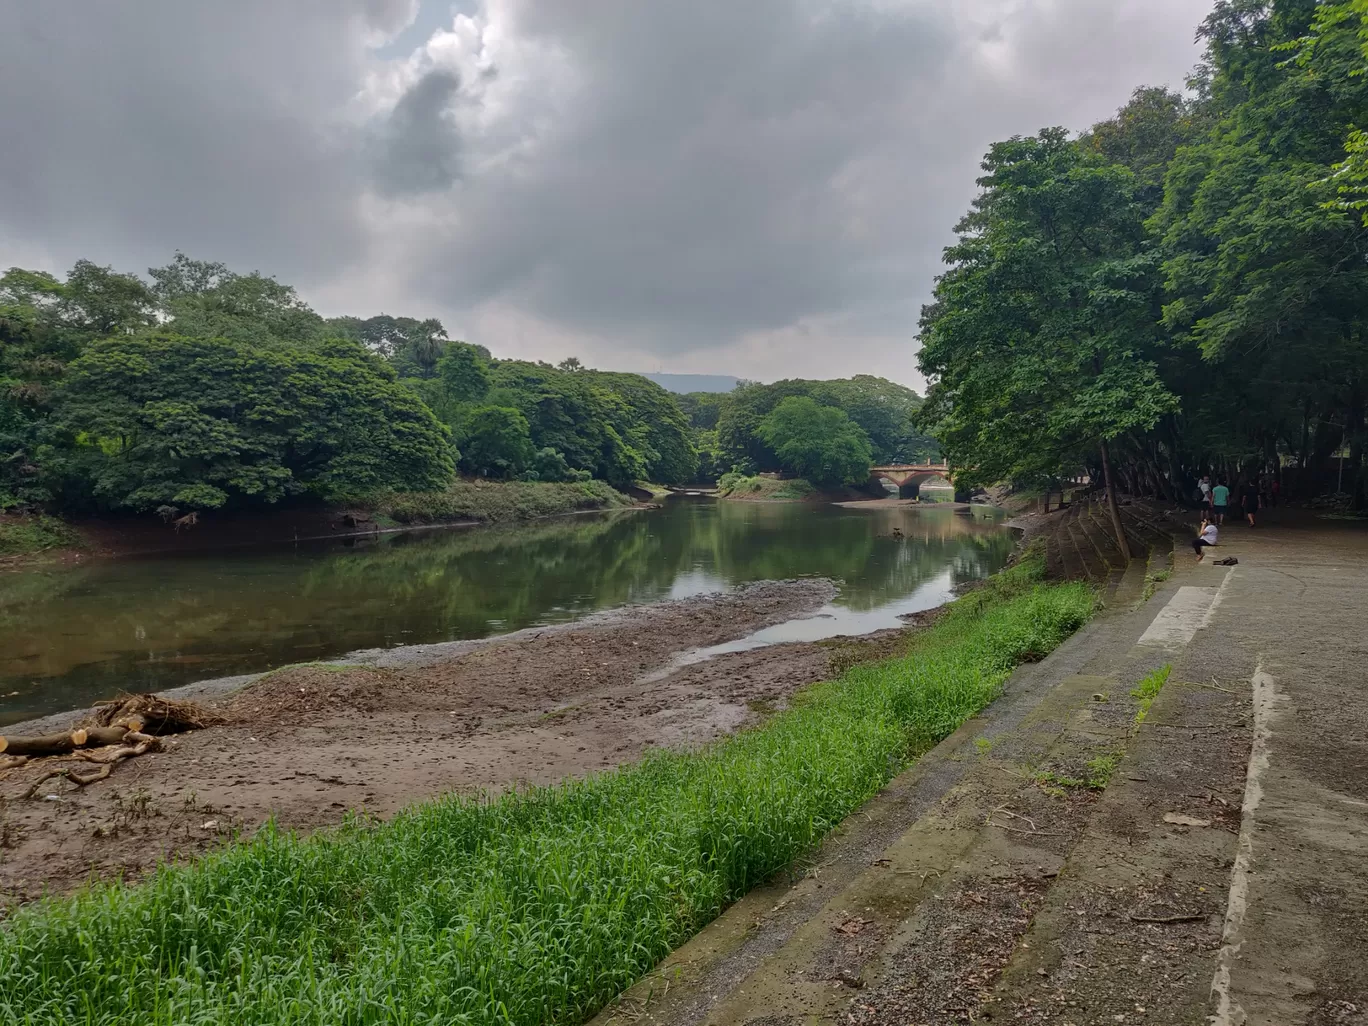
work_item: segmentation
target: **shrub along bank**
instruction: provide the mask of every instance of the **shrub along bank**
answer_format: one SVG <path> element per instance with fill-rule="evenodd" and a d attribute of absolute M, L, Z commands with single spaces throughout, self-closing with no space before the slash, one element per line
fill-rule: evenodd
<path fill-rule="evenodd" d="M 527 519 L 592 510 L 608 510 L 632 505 L 632 500 L 600 480 L 559 483 L 535 482 L 496 482 L 459 480 L 439 492 L 390 493 L 367 504 L 375 514 L 403 525 L 472 520 L 487 522 Z"/>
<path fill-rule="evenodd" d="M 59 519 L 42 515 L 6 515 L 0 512 L 0 557 L 30 556 L 56 549 L 80 547 L 82 539 L 74 530 Z"/>
<path fill-rule="evenodd" d="M 731 471 L 720 478 L 718 484 L 718 495 L 723 498 L 780 501 L 798 501 L 818 496 L 818 491 L 811 482 L 800 478 L 783 480 L 761 476 L 747 476 Z"/>
<path fill-rule="evenodd" d="M 994 698 L 1017 662 L 1041 657 L 1089 618 L 1093 597 L 1080 585 L 1040 585 L 1041 560 L 1030 560 L 957 603 L 900 658 L 855 668 L 802 694 L 792 710 L 694 753 L 660 753 L 621 771 L 482 801 L 453 796 L 417 805 L 384 824 L 362 819 L 303 840 L 266 828 L 251 842 L 161 873 L 137 889 L 102 884 L 74 897 L 20 909 L 0 931 L 0 1018 L 17 1023 L 371 1024 L 577 1023 L 600 1007 L 738 897 L 809 849 L 909 762 Z"/>

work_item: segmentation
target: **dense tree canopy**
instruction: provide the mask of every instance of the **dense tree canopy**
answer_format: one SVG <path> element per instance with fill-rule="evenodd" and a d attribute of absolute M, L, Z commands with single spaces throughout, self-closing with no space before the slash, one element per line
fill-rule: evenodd
<path fill-rule="evenodd" d="M 777 455 L 784 470 L 807 480 L 820 488 L 833 488 L 867 480 L 872 462 L 872 452 L 868 436 L 842 409 L 822 405 L 808 396 L 790 396 L 779 403 L 760 423 L 757 433 Z"/>
<path fill-rule="evenodd" d="M 77 494 L 87 488 L 99 507 L 145 510 L 160 507 L 213 508 L 245 500 L 271 503 L 310 491 L 326 499 L 348 498 L 390 488 L 439 489 L 454 472 L 448 436 L 417 397 L 398 384 L 392 372 L 366 358 L 353 343 L 339 339 L 308 349 L 257 346 L 224 338 L 204 339 L 160 334 L 109 338 L 94 343 L 68 368 L 53 426 L 64 443 L 52 466 L 61 481 L 73 481 Z"/>
<path fill-rule="evenodd" d="M 1339 481 L 1334 452 L 1347 451 L 1345 484 L 1364 507 L 1365 404 L 1368 400 L 1368 233 L 1362 211 L 1368 105 L 1368 5 L 1361 0 L 1221 0 L 1199 30 L 1208 47 L 1188 95 L 1141 88 L 1115 118 L 1074 139 L 1055 129 L 994 145 L 986 160 L 982 188 L 923 318 L 921 368 L 934 381 L 921 418 L 941 439 L 961 476 L 1037 481 L 1102 467 L 1108 446 L 1122 483 L 1134 491 L 1184 496 L 1201 472 L 1247 477 L 1261 471 L 1282 474 L 1304 493 L 1331 488 Z"/>
<path fill-rule="evenodd" d="M 881 378 L 861 374 L 852 378 L 824 381 L 794 379 L 768 384 L 744 384 L 724 396 L 715 422 L 717 461 L 727 467 L 736 466 L 746 470 L 766 472 L 784 469 L 781 458 L 759 430 L 762 422 L 781 402 L 790 397 L 810 397 L 817 406 L 842 410 L 867 436 L 873 461 L 881 463 L 913 462 L 937 456 L 939 448 L 935 440 L 919 432 L 912 421 L 922 402 L 914 391 Z"/>
<path fill-rule="evenodd" d="M 322 318 L 282 282 L 180 254 L 143 277 L 80 261 L 65 278 L 15 268 L 0 277 L 0 509 L 28 503 L 59 511 L 181 511 L 269 505 L 297 497 L 336 500 L 387 490 L 438 490 L 456 473 L 498 479 L 567 481 L 597 478 L 624 489 L 641 480 L 667 484 L 714 480 L 732 468 L 802 474 L 832 486 L 863 478 L 871 460 L 904 461 L 936 455 L 936 443 L 912 426 L 921 398 L 906 388 L 870 375 L 835 381 L 744 382 L 730 394 L 678 397 L 640 375 L 592 370 L 573 357 L 556 364 L 496 359 L 486 347 L 450 339 L 440 321 L 389 315 Z M 772 417 L 789 397 L 806 400 Z"/>
<path fill-rule="evenodd" d="M 436 366 L 436 376 L 430 380 L 405 379 L 451 427 L 463 452 L 467 450 L 472 414 L 479 408 L 498 407 L 518 412 L 526 425 L 530 444 L 535 452 L 551 451 L 528 462 L 527 471 L 544 480 L 555 472 L 568 479 L 588 474 L 622 487 L 644 479 L 663 484 L 683 483 L 695 477 L 698 458 L 689 424 L 673 394 L 639 375 L 589 370 L 567 360 L 559 368 L 546 363 L 492 359 L 483 348 L 450 342 Z M 468 452 L 462 466 L 471 473 L 503 475 L 503 468 L 484 464 L 478 456 Z"/>
<path fill-rule="evenodd" d="M 562 367 L 494 359 L 486 348 L 450 340 L 439 321 L 394 316 L 321 318 L 285 284 L 181 255 L 143 278 L 80 261 L 65 279 L 15 268 L 0 277 L 0 509 L 26 503 L 61 510 L 196 510 L 271 504 L 300 495 L 335 501 L 384 490 L 440 490 L 457 471 L 498 478 L 578 480 L 596 476 L 622 487 L 644 478 L 666 483 L 690 481 L 698 470 L 690 424 L 672 395 L 638 375 L 595 372 L 569 360 Z"/>
<path fill-rule="evenodd" d="M 929 415 L 937 420 L 941 440 L 957 459 L 958 479 L 969 485 L 1051 474 L 1062 458 L 1078 464 L 1096 446 L 1127 432 L 1148 430 L 1175 405 L 1151 358 L 1157 337 L 1158 279 L 1156 262 L 1144 252 L 1143 208 L 1137 200 L 1135 175 L 1073 143 L 1062 130 L 1048 130 L 1037 137 L 996 144 L 984 162 L 983 193 L 959 228 L 961 242 L 946 255 L 953 268 L 939 282 L 936 304 L 925 312 L 921 369 L 940 383 L 931 391 Z"/>

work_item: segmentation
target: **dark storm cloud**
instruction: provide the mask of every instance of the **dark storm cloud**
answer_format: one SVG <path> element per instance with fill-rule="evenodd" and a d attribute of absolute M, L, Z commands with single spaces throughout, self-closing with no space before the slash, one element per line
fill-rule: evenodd
<path fill-rule="evenodd" d="M 945 4 L 775 0 L 645 4 L 614 0 L 570 5 L 554 0 L 493 4 L 517 37 L 542 44 L 571 67 L 569 97 L 529 95 L 509 116 L 535 124 L 538 102 L 551 110 L 515 169 L 466 178 L 448 200 L 461 216 L 414 268 L 423 290 L 462 307 L 496 297 L 562 326 L 662 353 L 730 343 L 741 334 L 782 329 L 804 319 L 840 314 L 860 329 L 910 338 L 952 227 L 971 196 L 979 157 L 993 139 L 1058 123 L 1081 127 L 1116 107 L 1159 66 L 1176 86 L 1192 56 L 1188 43 L 1198 13 L 1189 3 L 984 2 L 977 21 Z M 1169 52 L 1158 55 L 1134 28 L 1168 16 Z"/>
<path fill-rule="evenodd" d="M 376 181 L 383 192 L 390 195 L 436 191 L 450 186 L 460 175 L 459 163 L 461 150 L 459 132 L 448 113 L 460 86 L 459 76 L 452 72 L 436 70 L 426 73 L 406 92 L 377 129 L 374 145 Z"/>
<path fill-rule="evenodd" d="M 595 4 L 592 16 L 553 2 L 523 5 L 518 28 L 567 50 L 579 75 L 569 122 L 553 126 L 519 175 L 492 175 L 455 198 L 465 217 L 434 265 L 452 269 L 450 280 L 433 275 L 430 288 L 461 287 L 467 301 L 509 292 L 541 315 L 601 334 L 624 330 L 669 344 L 723 341 L 741 330 L 787 324 L 798 317 L 841 306 L 864 289 L 858 279 L 876 270 L 850 258 L 874 237 L 887 235 L 906 214 L 884 211 L 870 221 L 861 196 L 861 161 L 879 160 L 891 119 L 944 76 L 952 44 L 945 23 L 915 10 L 874 14 L 848 5 L 817 16 L 803 5 L 779 0 L 752 0 L 745 4 Z"/>
<path fill-rule="evenodd" d="M 349 151 L 348 131 L 338 116 L 357 91 L 366 37 L 397 31 L 413 13 L 410 0 L 234 0 L 220 3 L 153 0 L 77 4 L 0 0 L 0 231 L 7 246 L 49 253 L 63 266 L 82 255 L 138 268 L 167 259 L 175 248 L 248 266 L 266 266 L 297 281 L 319 281 L 365 243 L 355 208 L 361 180 Z"/>
<path fill-rule="evenodd" d="M 782 375 L 793 346 L 805 347 L 806 372 L 858 370 L 909 341 L 953 226 L 972 196 L 979 157 L 991 141 L 1056 123 L 1079 129 L 1114 110 L 1139 83 L 1178 85 L 1195 56 L 1190 39 L 1210 0 L 590 0 L 289 0 L 120 0 L 83 4 L 0 0 L 0 261 L 31 254 L 61 268 L 84 256 L 134 269 L 165 261 L 174 249 L 276 274 L 328 312 L 386 310 L 444 317 L 451 328 L 509 326 L 509 336 L 478 339 L 498 350 L 559 357 L 569 344 L 606 366 L 617 349 L 665 355 L 733 346 L 703 358 L 722 366 L 749 351 L 747 374 Z M 874 369 L 911 366 L 909 351 Z"/>

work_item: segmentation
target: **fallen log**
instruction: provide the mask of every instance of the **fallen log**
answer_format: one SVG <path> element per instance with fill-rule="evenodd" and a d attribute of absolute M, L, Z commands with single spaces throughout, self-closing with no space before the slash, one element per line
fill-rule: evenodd
<path fill-rule="evenodd" d="M 102 747 L 122 742 L 130 732 L 127 726 L 112 726 L 87 729 L 77 729 L 66 733 L 33 737 L 0 736 L 0 753 L 12 756 L 47 756 L 68 754 L 78 749 Z"/>

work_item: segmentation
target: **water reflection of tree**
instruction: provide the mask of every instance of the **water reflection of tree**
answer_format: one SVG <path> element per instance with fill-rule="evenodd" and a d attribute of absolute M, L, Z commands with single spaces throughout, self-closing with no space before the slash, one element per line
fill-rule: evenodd
<path fill-rule="evenodd" d="M 948 569 L 955 584 L 986 575 L 1003 564 L 1012 546 L 1010 535 L 988 524 L 947 513 L 869 512 L 797 505 L 680 502 L 657 513 L 574 517 L 508 527 L 420 532 L 353 544 L 257 550 L 164 560 L 120 561 L 49 579 L 27 578 L 0 597 L 0 628 L 7 643 L 0 646 L 0 683 L 29 690 L 34 681 L 58 679 L 79 699 L 120 687 L 158 687 L 366 647 L 483 636 L 541 623 L 572 619 L 588 611 L 668 596 L 679 577 L 690 573 L 724 586 L 765 579 L 826 575 L 842 583 L 842 604 L 862 611 L 902 598 Z"/>
<path fill-rule="evenodd" d="M 914 592 L 918 586 L 944 573 L 949 565 L 955 583 L 984 576 L 1003 566 L 1013 544 L 1009 534 L 981 521 L 945 513 L 908 512 L 900 509 L 876 511 L 797 507 L 791 505 L 726 503 L 719 506 L 711 538 L 706 530 L 697 532 L 697 544 L 701 549 L 711 539 L 710 564 L 729 582 L 802 576 L 825 576 L 841 582 L 841 604 L 858 611 L 876 608 Z"/>

